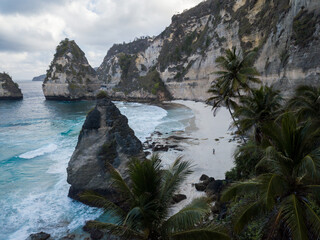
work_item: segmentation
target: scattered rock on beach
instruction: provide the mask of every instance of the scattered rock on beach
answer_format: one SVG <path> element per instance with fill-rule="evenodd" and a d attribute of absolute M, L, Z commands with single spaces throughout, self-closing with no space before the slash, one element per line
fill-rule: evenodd
<path fill-rule="evenodd" d="M 51 235 L 47 233 L 43 232 L 38 232 L 40 233 L 30 234 L 30 236 L 25 240 L 45 240 L 49 239 Z"/>
<path fill-rule="evenodd" d="M 85 226 L 83 228 L 84 231 L 90 233 L 90 236 L 92 240 L 99 240 L 103 238 L 104 234 L 102 231 L 91 227 L 88 227 L 88 223 L 91 221 L 87 222 Z"/>
<path fill-rule="evenodd" d="M 172 199 L 174 203 L 178 203 L 188 198 L 187 197 L 187 196 L 183 194 L 176 194 L 172 197 L 174 198 Z"/>
<path fill-rule="evenodd" d="M 202 181 L 208 180 L 209 178 L 210 177 L 204 174 L 203 173 L 199 180 Z"/>
<path fill-rule="evenodd" d="M 153 152 L 163 151 L 166 152 L 169 150 L 169 147 L 164 145 L 155 145 L 152 150 L 153 150 Z"/>
<path fill-rule="evenodd" d="M 223 188 L 225 185 L 225 181 L 223 180 L 214 180 L 216 181 L 212 181 L 207 185 L 206 189 L 206 193 L 210 196 L 214 195 L 215 194 L 220 194 L 223 189 Z"/>
<path fill-rule="evenodd" d="M 60 240 L 74 240 L 76 238 L 75 234 L 68 234 L 68 235 L 59 239 Z"/>
<path fill-rule="evenodd" d="M 203 183 L 196 183 L 195 186 L 196 190 L 199 191 L 205 191 L 206 189 L 206 185 Z"/>

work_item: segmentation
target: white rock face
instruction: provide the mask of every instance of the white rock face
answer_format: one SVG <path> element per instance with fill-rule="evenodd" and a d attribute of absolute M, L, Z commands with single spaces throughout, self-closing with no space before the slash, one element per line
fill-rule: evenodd
<path fill-rule="evenodd" d="M 218 70 L 215 61 L 217 57 L 223 55 L 226 49 L 235 47 L 239 50 L 245 51 L 257 49 L 257 56 L 255 66 L 261 74 L 261 78 L 264 83 L 275 85 L 289 95 L 298 84 L 320 84 L 320 61 L 319 57 L 320 51 L 320 2 L 316 0 L 279 0 L 269 1 L 261 0 L 257 1 L 251 0 L 233 0 L 230 4 L 215 0 L 207 0 L 196 7 L 172 18 L 172 23 L 165 31 L 155 38 L 150 38 L 142 48 L 141 40 L 127 44 L 114 46 L 110 51 L 98 71 L 99 78 L 104 78 L 109 92 L 115 91 L 119 97 L 122 91 L 124 97 L 132 94 L 137 98 L 145 98 L 145 92 L 133 90 L 134 94 L 130 92 L 125 94 L 120 84 L 125 81 L 135 82 L 142 76 L 146 76 L 149 71 L 156 69 L 159 73 L 167 89 L 174 99 L 186 99 L 203 101 L 209 97 L 207 91 L 215 77 L 214 73 Z M 294 39 L 295 31 L 292 23 L 299 20 L 299 15 L 308 20 L 313 21 L 308 14 L 313 13 L 315 30 L 310 38 L 305 40 L 305 45 L 298 44 Z M 121 52 L 136 58 L 129 66 L 129 78 L 122 79 L 122 69 L 117 58 Z"/>
<path fill-rule="evenodd" d="M 94 69 L 89 64 L 84 54 L 74 41 L 70 41 L 66 39 L 59 44 L 57 51 L 48 71 L 43 86 L 43 91 L 47 100 L 67 100 L 94 99 L 101 86 L 101 82 L 98 78 Z"/>

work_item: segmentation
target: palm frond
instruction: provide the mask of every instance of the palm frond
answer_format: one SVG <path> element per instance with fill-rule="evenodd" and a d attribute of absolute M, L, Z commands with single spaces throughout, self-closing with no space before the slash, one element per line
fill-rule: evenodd
<path fill-rule="evenodd" d="M 190 161 L 182 161 L 182 157 L 178 157 L 173 164 L 169 169 L 163 171 L 163 182 L 161 185 L 161 189 L 160 194 L 162 203 L 166 203 L 170 202 L 174 193 L 178 190 L 182 183 L 193 171 L 191 170 L 192 166 L 192 165 Z"/>
<path fill-rule="evenodd" d="M 192 203 L 189 204 L 178 212 L 169 218 L 164 222 L 163 227 L 162 226 L 163 231 L 171 233 L 178 231 L 187 230 L 196 226 L 196 224 L 199 224 L 203 217 L 208 214 L 210 213 L 210 206 L 208 202 L 208 199 L 204 198 L 193 199 Z"/>
<path fill-rule="evenodd" d="M 240 233 L 247 224 L 262 213 L 263 212 L 264 204 L 262 201 L 257 201 L 252 203 L 244 209 L 238 217 L 235 224 L 234 229 L 236 233 Z"/>
<path fill-rule="evenodd" d="M 231 240 L 231 239 L 227 234 L 223 233 L 213 230 L 205 228 L 203 229 L 199 228 L 201 229 L 196 229 L 188 230 L 180 232 L 175 233 L 171 235 L 172 239 L 177 240 L 222 240 Z"/>
<path fill-rule="evenodd" d="M 260 182 L 253 180 L 251 181 L 241 182 L 235 183 L 233 184 L 229 187 L 222 193 L 221 200 L 223 202 L 229 201 L 233 199 L 235 197 L 244 194 L 253 193 L 251 194 L 259 192 L 259 187 L 261 184 Z"/>
<path fill-rule="evenodd" d="M 102 208 L 111 215 L 111 217 L 115 218 L 116 219 L 118 224 L 122 224 L 126 215 L 126 213 L 118 206 L 104 197 L 104 196 L 97 193 L 93 191 L 86 191 L 80 195 L 80 200 L 83 201 L 88 202 L 94 205 L 95 206 Z"/>
<path fill-rule="evenodd" d="M 129 187 L 125 181 L 122 177 L 119 171 L 114 168 L 110 163 L 109 165 L 107 165 L 109 171 L 112 179 L 112 184 L 117 190 L 118 191 L 123 194 L 127 196 L 131 199 L 134 199 L 134 196 Z"/>
<path fill-rule="evenodd" d="M 90 229 L 96 229 L 103 230 L 107 230 L 109 234 L 120 237 L 123 239 L 145 239 L 145 238 L 144 234 L 134 230 L 126 226 L 119 225 L 110 223 L 104 223 L 96 221 L 90 221 L 85 225 Z"/>
<path fill-rule="evenodd" d="M 308 202 L 304 201 L 303 201 L 306 211 L 306 216 L 310 227 L 312 231 L 313 236 L 314 234 L 314 239 L 319 239 L 320 237 L 320 217 L 314 210 Z"/>
<path fill-rule="evenodd" d="M 286 200 L 282 203 L 283 209 L 283 218 L 285 223 L 290 230 L 290 232 L 294 240 L 308 240 L 308 231 L 304 217 L 304 212 L 300 202 L 298 198 L 293 194 L 289 196 L 288 196 Z"/>

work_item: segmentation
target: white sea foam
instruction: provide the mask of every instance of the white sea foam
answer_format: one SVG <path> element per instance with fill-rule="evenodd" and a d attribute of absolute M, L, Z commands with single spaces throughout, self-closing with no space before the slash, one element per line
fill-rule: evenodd
<path fill-rule="evenodd" d="M 23 153 L 18 157 L 26 159 L 30 159 L 30 161 L 15 161 L 17 171 L 21 171 L 21 175 L 16 175 L 13 184 L 21 188 L 14 188 L 6 198 L 0 198 L 0 210 L 5 213 L 0 218 L 0 224 L 5 230 L 0 233 L 0 239 L 6 239 L 23 240 L 31 233 L 42 231 L 50 233 L 56 239 L 57 239 L 80 228 L 86 220 L 95 219 L 101 214 L 101 210 L 89 207 L 74 201 L 67 197 L 70 185 L 66 181 L 67 175 L 66 168 L 77 141 L 77 137 L 83 123 L 85 115 L 69 120 L 59 120 L 55 121 L 47 128 L 40 129 L 48 134 L 49 144 L 37 149 Z M 165 110 L 160 107 L 136 103 L 116 103 L 122 113 L 128 117 L 130 127 L 134 130 L 137 137 L 143 141 L 164 122 L 163 131 L 170 131 L 183 127 L 177 120 L 184 116 L 185 110 L 172 113 Z M 35 132 L 30 131 L 31 136 L 35 136 Z M 31 159 L 39 157 L 36 162 Z"/>
<path fill-rule="evenodd" d="M 23 154 L 19 155 L 20 158 L 29 159 L 30 159 L 41 156 L 45 154 L 50 153 L 56 150 L 57 149 L 57 145 L 55 144 L 50 144 L 46 146 L 44 146 L 35 150 L 30 151 Z"/>

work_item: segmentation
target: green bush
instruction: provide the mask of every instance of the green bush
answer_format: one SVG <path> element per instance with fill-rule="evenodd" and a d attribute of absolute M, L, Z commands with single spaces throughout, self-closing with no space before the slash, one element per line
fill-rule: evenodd
<path fill-rule="evenodd" d="M 106 92 L 104 91 L 99 91 L 99 92 L 96 96 L 97 99 L 101 99 L 108 98 L 108 96 Z"/>

